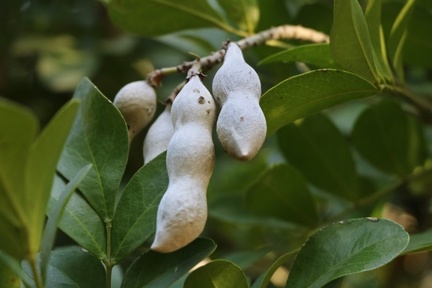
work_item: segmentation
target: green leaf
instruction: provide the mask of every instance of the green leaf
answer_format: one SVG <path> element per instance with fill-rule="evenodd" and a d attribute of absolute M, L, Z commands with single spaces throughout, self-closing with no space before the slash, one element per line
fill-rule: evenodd
<path fill-rule="evenodd" d="M 288 221 L 310 226 L 316 224 L 318 218 L 314 201 L 307 186 L 307 183 L 302 174 L 292 167 L 285 164 L 280 164 L 269 168 L 247 189 L 245 199 L 247 208 L 251 211 L 259 215 L 274 217 Z"/>
<path fill-rule="evenodd" d="M 27 109 L 7 100 L 0 98 L 0 195 L 0 231 L 2 231 L 2 237 L 0 237 L 0 250 L 3 250 L 17 259 L 22 259 L 26 253 L 28 220 L 27 211 L 25 204 L 25 183 L 23 180 L 23 174 L 30 147 L 36 135 L 38 128 L 38 122 L 35 116 Z"/>
<path fill-rule="evenodd" d="M 10 269 L 6 266 L 0 261 L 0 288 L 20 288 L 21 286 L 21 279 Z"/>
<path fill-rule="evenodd" d="M 168 287 L 178 279 L 188 272 L 188 271 L 202 260 L 210 255 L 215 250 L 216 246 L 212 240 L 203 238 L 199 238 L 188 245 L 181 249 L 171 253 L 164 254 L 150 250 L 136 260 L 125 273 L 121 288 L 165 287 Z"/>
<path fill-rule="evenodd" d="M 67 204 L 62 217 L 59 223 L 59 228 L 74 240 L 81 246 L 100 258 L 106 257 L 106 245 L 105 226 L 101 219 L 85 200 L 78 194 L 74 192 Z M 54 181 L 47 212 L 48 217 L 53 217 L 52 215 L 55 204 L 61 196 L 62 192 L 66 190 L 66 185 L 60 177 L 56 175 Z"/>
<path fill-rule="evenodd" d="M 4 279 L 6 272 L 11 281 L 16 279 L 18 283 L 22 282 L 29 287 L 34 287 L 34 281 L 24 271 L 21 267 L 20 263 L 13 257 L 7 254 L 2 250 L 0 248 L 0 288 L 12 288 L 10 283 L 8 283 L 8 279 Z M 18 279 L 14 278 L 18 276 Z M 20 287 L 19 285 L 16 287 Z"/>
<path fill-rule="evenodd" d="M 184 287 L 187 288 L 193 288 L 197 287 L 208 288 L 247 288 L 248 286 L 246 277 L 242 270 L 237 266 L 231 262 L 224 260 L 214 260 L 205 265 L 200 267 L 192 272 L 191 273 L 186 280 Z"/>
<path fill-rule="evenodd" d="M 373 51 L 368 29 L 363 12 L 357 0 L 334 0 L 334 21 L 330 36 L 330 49 L 335 62 L 346 69 L 361 76 L 372 83 L 379 83 L 373 55 Z"/>
<path fill-rule="evenodd" d="M 51 254 L 51 258 L 49 264 L 47 282 L 45 287 L 49 288 L 68 287 L 93 288 L 106 288 L 105 279 L 105 269 L 101 262 L 89 253 L 84 251 L 80 248 L 75 246 L 70 247 L 64 247 L 54 250 Z"/>
<path fill-rule="evenodd" d="M 168 186 L 168 177 L 166 169 L 165 158 L 166 153 L 163 153 L 156 158 L 145 165 L 138 171 L 134 175 L 125 188 L 117 206 L 113 221 L 112 234 L 112 261 L 116 263 L 125 257 L 134 250 L 146 240 L 155 233 L 155 229 L 157 208 L 162 197 Z"/>
<path fill-rule="evenodd" d="M 256 30 L 259 31 L 267 29 L 273 26 L 283 25 L 287 23 L 291 23 L 291 16 L 284 2 L 279 0 L 258 0 L 259 8 L 259 22 Z"/>
<path fill-rule="evenodd" d="M 420 233 L 410 235 L 410 240 L 408 246 L 405 248 L 404 253 L 405 254 L 415 253 L 427 251 L 431 251 L 432 249 L 432 230 L 427 230 L 427 231 Z"/>
<path fill-rule="evenodd" d="M 27 212 L 29 216 L 30 253 L 34 254 L 39 251 L 41 241 L 46 209 L 57 165 L 65 143 L 70 131 L 79 106 L 79 100 L 73 99 L 63 106 L 43 130 L 31 147 L 29 153 L 25 169 L 26 197 Z"/>
<path fill-rule="evenodd" d="M 363 112 L 357 119 L 352 132 L 352 137 L 353 143 L 361 155 L 370 163 L 383 171 L 403 176 L 410 174 L 413 169 L 424 161 L 426 157 L 426 149 L 420 124 L 416 118 L 404 112 L 399 105 L 391 101 L 383 101 L 379 103 L 371 106 Z"/>
<path fill-rule="evenodd" d="M 277 62 L 303 62 L 314 66 L 326 68 L 337 68 L 337 66 L 334 62 L 331 56 L 330 51 L 329 44 L 325 43 L 321 43 L 319 44 L 308 44 L 295 47 L 276 53 L 262 60 L 258 63 L 259 65 L 272 63 Z"/>
<path fill-rule="evenodd" d="M 112 21 L 121 28 L 129 32 L 143 36 L 156 36 L 187 29 L 194 29 L 208 27 L 218 27 L 232 33 L 235 30 L 225 23 L 221 16 L 211 7 L 207 1 L 195 0 L 190 1 L 160 0 L 132 1 L 134 0 L 104 0 L 107 4 L 109 15 Z"/>
<path fill-rule="evenodd" d="M 260 14 L 260 9 L 259 11 L 257 0 L 241 0 L 237 1 L 225 0 L 218 0 L 218 2 L 225 11 L 228 16 L 236 23 L 241 30 L 249 34 L 253 34 L 256 26 L 258 22 Z"/>
<path fill-rule="evenodd" d="M 287 125 L 278 132 L 278 139 L 280 148 L 283 154 L 290 163 L 300 170 L 311 183 L 320 188 L 328 192 L 350 200 L 354 200 L 360 196 L 359 181 L 351 151 L 347 142 L 341 133 L 331 121 L 325 116 L 321 114 L 317 114 L 306 118 L 302 122 L 297 125 Z"/>
<path fill-rule="evenodd" d="M 80 83 L 75 91 L 74 98 L 81 99 L 81 105 L 74 125 L 58 165 L 58 170 L 67 179 L 71 179 L 85 166 L 90 163 L 94 166 L 79 185 L 79 189 L 88 202 L 105 222 L 112 218 L 116 194 L 127 163 L 129 146 L 126 125 L 119 111 L 86 77 Z"/>
<path fill-rule="evenodd" d="M 278 268 L 280 267 L 295 255 L 299 250 L 300 249 L 295 249 L 297 250 L 292 251 L 281 256 L 263 273 L 257 279 L 252 286 L 252 288 L 267 288 L 271 278 Z"/>
<path fill-rule="evenodd" d="M 345 275 L 371 270 L 379 267 L 389 262 L 399 255 L 405 248 L 409 241 L 409 235 L 401 226 L 389 220 L 373 218 L 363 218 L 337 222 L 325 227 L 311 236 L 304 245 L 297 256 L 290 271 L 286 287 L 321 287 L 333 280 Z"/>
<path fill-rule="evenodd" d="M 63 213 L 67 203 L 77 187 L 79 183 L 85 176 L 91 167 L 91 164 L 89 164 L 79 171 L 79 172 L 66 186 L 60 197 L 56 202 L 52 210 L 51 215 L 46 223 L 45 228 L 43 235 L 40 254 L 40 268 L 43 281 L 45 284 L 46 275 L 50 253 L 54 246 L 55 238 L 58 224 Z"/>
<path fill-rule="evenodd" d="M 380 92 L 371 83 L 356 75 L 345 71 L 329 69 L 320 69 L 295 76 L 283 81 L 270 89 L 262 96 L 260 103 L 265 115 L 267 122 L 268 130 L 267 134 L 270 135 L 283 126 L 308 115 L 348 101 L 372 96 Z"/>
<path fill-rule="evenodd" d="M 376 66 L 378 75 L 382 75 L 387 81 L 394 81 L 391 69 L 387 59 L 388 58 L 385 43 L 384 35 L 383 30 L 381 24 L 381 12 L 382 0 L 369 0 L 368 3 L 365 14 L 366 19 L 370 34 L 371 42 L 372 47 L 373 51 L 374 62 Z"/>
<path fill-rule="evenodd" d="M 389 57 L 392 59 L 392 63 L 396 73 L 400 81 L 404 82 L 403 61 L 403 49 L 408 33 L 408 26 L 412 16 L 416 0 L 408 0 L 401 11 L 393 24 L 389 37 L 388 42 Z"/>

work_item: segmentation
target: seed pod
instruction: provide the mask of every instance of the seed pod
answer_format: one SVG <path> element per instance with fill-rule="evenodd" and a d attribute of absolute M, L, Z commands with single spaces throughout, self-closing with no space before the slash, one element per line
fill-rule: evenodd
<path fill-rule="evenodd" d="M 212 128 L 215 121 L 216 106 L 212 97 L 197 74 L 189 80 L 175 99 L 172 106 L 172 119 L 175 131 L 168 146 L 166 162 L 169 179 L 168 189 L 163 196 L 157 211 L 156 234 L 151 249 L 159 252 L 168 253 L 179 249 L 187 245 L 199 236 L 204 228 L 207 217 L 206 191 L 214 167 L 215 155 L 212 137 Z"/>
<path fill-rule="evenodd" d="M 121 88 L 115 97 L 113 103 L 119 110 L 123 116 L 127 124 L 129 141 L 133 139 L 135 135 L 141 131 L 152 119 L 155 113 L 157 100 L 155 90 L 145 81 L 136 81 L 128 84 Z"/>
<path fill-rule="evenodd" d="M 143 146 L 144 164 L 148 163 L 156 157 L 163 152 L 167 150 L 168 145 L 174 133 L 174 129 L 171 117 L 171 103 L 168 103 L 165 109 L 150 127 L 145 138 Z"/>
<path fill-rule="evenodd" d="M 267 130 L 265 117 L 259 105 L 259 101 L 261 96 L 261 84 L 258 75 L 253 68 L 245 62 L 241 49 L 234 43 L 230 43 L 227 48 L 223 64 L 214 76 L 212 88 L 217 103 L 222 106 L 218 119 L 216 128 L 218 137 L 225 151 L 235 158 L 241 160 L 250 160 L 258 153 L 264 142 Z"/>

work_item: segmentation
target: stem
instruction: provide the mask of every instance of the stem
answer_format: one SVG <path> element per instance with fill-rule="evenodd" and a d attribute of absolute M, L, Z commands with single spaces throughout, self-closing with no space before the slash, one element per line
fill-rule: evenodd
<path fill-rule="evenodd" d="M 35 257 L 31 257 L 29 260 L 29 261 L 33 275 L 34 275 L 34 279 L 36 286 L 36 287 L 41 288 L 45 287 L 44 286 L 38 270 L 36 261 Z"/>
<path fill-rule="evenodd" d="M 112 224 L 111 219 L 109 219 L 105 221 L 106 230 L 107 234 L 107 243 L 106 254 L 107 254 L 106 258 L 104 262 L 106 269 L 106 287 L 109 288 L 111 287 L 112 275 L 112 271 L 113 265 L 111 257 L 111 232 Z"/>
<path fill-rule="evenodd" d="M 283 25 L 268 29 L 253 35 L 244 38 L 236 42 L 242 50 L 256 46 L 266 44 L 267 41 L 272 41 L 282 39 L 296 39 L 318 43 L 330 41 L 328 35 L 312 29 L 300 26 L 288 25 Z M 225 50 L 223 47 L 222 49 L 211 54 L 205 57 L 199 58 L 193 61 L 184 62 L 183 64 L 173 67 L 169 67 L 158 69 L 148 74 L 147 81 L 153 86 L 157 87 L 161 85 L 162 78 L 167 75 L 178 73 L 186 73 L 194 64 L 199 64 L 202 70 L 205 71 L 211 68 L 221 62 L 225 54 Z"/>
<path fill-rule="evenodd" d="M 414 94 L 410 91 L 403 87 L 386 85 L 382 87 L 383 91 L 387 91 L 393 94 L 395 94 L 404 98 L 418 109 L 421 115 L 428 123 L 432 122 L 432 103 Z"/>

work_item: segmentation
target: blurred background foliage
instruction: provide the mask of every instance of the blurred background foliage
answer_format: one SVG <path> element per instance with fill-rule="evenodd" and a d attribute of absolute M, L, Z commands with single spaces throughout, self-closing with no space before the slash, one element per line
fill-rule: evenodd
<path fill-rule="evenodd" d="M 212 28 L 181 32 L 153 38 L 143 38 L 124 32 L 113 25 L 102 2 L 85 0 L 1 0 L 0 5 L 0 96 L 22 103 L 35 112 L 43 126 L 63 104 L 70 99 L 77 84 L 84 77 L 88 77 L 109 99 L 113 99 L 118 90 L 127 83 L 145 78 L 148 73 L 157 68 L 174 66 L 220 49 L 222 42 L 233 36 Z M 300 226 L 273 218 L 255 217 L 245 209 L 243 201 L 245 191 L 254 186 L 264 170 L 272 164 L 283 162 L 284 154 L 279 150 L 277 138 L 273 135 L 267 141 L 262 151 L 256 159 L 248 163 L 232 161 L 218 146 L 216 167 L 209 190 L 210 218 L 205 235 L 214 239 L 219 247 L 217 253 L 245 268 L 254 276 L 254 271 L 260 272 L 274 260 L 275 255 L 268 255 L 264 243 L 279 245 L 286 251 L 296 248 L 304 242 L 305 232 Z M 405 50 L 406 76 L 408 85 L 417 95 L 432 97 L 432 62 L 430 41 L 424 41 L 425 37 L 431 38 L 432 16 L 432 5 L 430 0 L 422 0 L 417 3 Z M 329 34 L 332 23 L 332 0 L 259 0 L 260 8 L 262 12 L 257 31 L 281 24 L 298 24 L 316 29 Z M 258 47 L 244 53 L 250 64 L 257 69 L 262 81 L 264 91 L 288 77 L 307 71 L 308 67 L 297 63 L 277 63 L 259 66 L 255 63 L 281 49 L 274 47 Z M 356 119 L 374 100 L 369 99 L 346 104 L 324 111 L 348 141 Z M 387 182 L 391 176 L 377 170 L 354 153 L 358 173 L 365 177 L 361 182 L 362 187 L 376 187 Z M 146 131 L 144 131 L 132 142 L 126 179 L 142 166 L 142 144 Z M 430 221 L 426 219 L 428 203 L 422 203 L 423 197 L 408 197 L 406 191 L 400 191 L 398 200 L 414 207 L 422 207 L 415 216 L 415 221 L 424 220 L 423 227 L 430 227 Z M 393 22 L 405 1 L 383 1 L 383 30 L 388 34 Z M 322 199 L 320 210 L 334 215 L 346 204 L 342 200 L 325 196 L 318 190 L 312 191 L 315 197 Z M 161 111 L 163 102 L 184 76 L 176 75 L 166 79 L 158 92 Z M 397 209 L 382 202 L 380 207 L 370 206 L 346 216 L 351 217 L 373 214 L 375 209 L 387 210 L 398 215 Z M 413 269 L 394 281 L 402 279 L 407 283 L 420 274 L 422 269 Z M 432 131 L 429 126 L 424 126 L 427 150 L 431 151 Z M 364 285 L 367 276 L 360 274 L 349 279 L 351 285 L 361 278 Z M 397 262 L 392 266 L 382 269 L 399 269 L 407 263 Z M 430 258 L 417 260 L 404 260 L 416 263 L 431 261 Z M 212 79 L 214 69 L 208 72 L 208 79 Z M 259 259 L 260 268 L 252 265 Z M 285 47 L 297 44 L 291 40 Z M 204 82 L 210 88 L 211 80 Z M 256 246 L 264 247 L 257 252 Z M 371 180 L 380 180 L 371 184 Z"/>

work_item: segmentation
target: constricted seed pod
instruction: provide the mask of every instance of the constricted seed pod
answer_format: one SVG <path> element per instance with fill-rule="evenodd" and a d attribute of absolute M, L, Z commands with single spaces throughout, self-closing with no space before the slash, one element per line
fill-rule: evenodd
<path fill-rule="evenodd" d="M 157 99 L 154 89 L 145 81 L 135 81 L 123 86 L 115 96 L 113 103 L 119 110 L 127 123 L 129 141 L 132 141 L 136 134 L 140 132 L 144 127 L 150 123 L 156 111 Z"/>
<path fill-rule="evenodd" d="M 265 116 L 259 104 L 261 93 L 261 84 L 258 75 L 253 68 L 245 62 L 241 49 L 234 43 L 230 43 L 227 48 L 223 64 L 214 76 L 212 87 L 216 102 L 222 107 L 218 117 L 216 131 L 222 146 L 226 152 L 235 158 L 241 160 L 249 160 L 256 156 L 263 144 L 266 136 L 267 129 Z"/>
<path fill-rule="evenodd" d="M 206 193 L 209 181 L 213 171 L 215 156 L 214 147 L 212 139 L 212 129 L 216 116 L 216 105 L 210 93 L 202 83 L 198 75 L 194 75 L 189 80 L 175 99 L 172 106 L 172 119 L 175 131 L 168 146 L 166 162 L 169 179 L 168 188 L 162 198 L 157 211 L 156 232 L 151 249 L 160 252 L 166 253 L 175 251 L 187 245 L 199 236 L 204 228 L 207 217 L 207 204 Z"/>
<path fill-rule="evenodd" d="M 144 164 L 146 164 L 163 152 L 167 150 L 168 145 L 174 133 L 174 128 L 171 117 L 171 103 L 168 103 L 164 110 L 150 127 L 144 140 L 143 148 Z"/>

